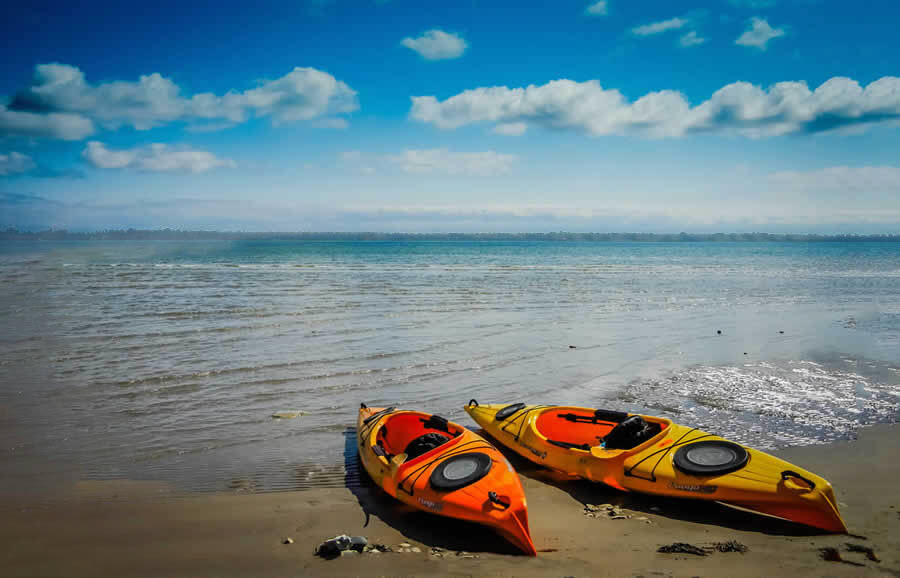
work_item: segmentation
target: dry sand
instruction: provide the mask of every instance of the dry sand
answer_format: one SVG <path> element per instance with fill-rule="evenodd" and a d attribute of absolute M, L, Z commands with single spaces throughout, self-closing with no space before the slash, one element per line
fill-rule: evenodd
<path fill-rule="evenodd" d="M 537 548 L 545 551 L 536 558 L 520 556 L 488 530 L 406 509 L 375 489 L 327 489 L 261 494 L 244 493 L 181 495 L 164 486 L 138 482 L 81 482 L 62 494 L 50 496 L 0 495 L 0 576 L 263 576 L 404 576 L 409 575 L 516 576 L 900 576 L 900 427 L 881 426 L 863 430 L 858 441 L 780 451 L 779 455 L 828 478 L 835 486 L 843 515 L 855 537 L 818 534 L 795 525 L 717 505 L 624 494 L 597 484 L 557 478 L 523 460 L 510 457 L 522 476 L 529 503 L 531 531 Z M 394 545 L 406 542 L 423 550 L 419 553 L 358 554 L 333 560 L 317 559 L 312 552 L 319 541 L 343 533 L 366 536 L 372 542 Z M 702 546 L 734 539 L 749 547 L 748 553 L 713 553 L 707 556 L 656 553 L 659 546 L 678 541 Z M 634 517 L 630 519 L 587 518 L 582 512 L 585 504 L 617 503 Z M 847 542 L 873 547 L 881 562 L 869 561 L 864 554 L 845 552 Z M 837 547 L 847 563 L 824 561 L 819 554 L 822 547 Z M 452 550 L 439 559 L 429 553 L 432 546 Z M 456 556 L 463 549 L 478 558 Z M 284 537 L 292 537 L 294 544 L 282 544 Z"/>

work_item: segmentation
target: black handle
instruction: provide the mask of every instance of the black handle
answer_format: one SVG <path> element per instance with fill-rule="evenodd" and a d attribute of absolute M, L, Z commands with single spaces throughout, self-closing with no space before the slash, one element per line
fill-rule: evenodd
<path fill-rule="evenodd" d="M 793 471 L 790 470 L 786 470 L 781 473 L 781 477 L 782 481 L 784 481 L 791 477 L 797 478 L 808 484 L 810 486 L 810 490 L 815 489 L 816 485 L 813 481 Z"/>
<path fill-rule="evenodd" d="M 475 398 L 471 399 L 470 400 L 467 405 L 468 405 L 468 407 L 476 406 L 480 405 L 479 404 Z"/>
<path fill-rule="evenodd" d="M 488 497 L 491 502 L 497 505 L 501 506 L 505 509 L 509 508 L 511 504 L 507 502 L 502 501 L 497 494 L 493 491 L 488 491 Z"/>

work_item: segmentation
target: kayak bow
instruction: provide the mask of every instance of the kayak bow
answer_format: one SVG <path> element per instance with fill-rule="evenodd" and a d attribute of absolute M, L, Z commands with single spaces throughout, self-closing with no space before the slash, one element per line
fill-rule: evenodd
<path fill-rule="evenodd" d="M 358 451 L 364 467 L 374 481 L 390 495 L 415 508 L 439 515 L 488 525 L 528 555 L 537 555 L 528 528 L 527 506 L 520 480 L 506 458 L 485 439 L 462 426 L 432 414 L 388 408 L 368 408 L 363 404 L 359 412 L 357 432 Z"/>
<path fill-rule="evenodd" d="M 464 409 L 494 439 L 531 461 L 566 474 L 601 482 L 621 490 L 677 497 L 716 501 L 793 521 L 834 533 L 846 533 L 847 529 L 839 513 L 832 487 L 827 480 L 778 458 L 700 430 L 677 424 L 668 419 L 603 410 L 563 406 L 481 405 L 473 399 Z"/>

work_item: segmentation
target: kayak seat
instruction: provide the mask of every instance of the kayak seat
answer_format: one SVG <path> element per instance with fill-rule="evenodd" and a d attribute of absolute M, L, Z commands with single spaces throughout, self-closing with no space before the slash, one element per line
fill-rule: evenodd
<path fill-rule="evenodd" d="M 407 453 L 407 460 L 412 460 L 450 441 L 451 437 L 437 432 L 430 432 L 413 439 L 406 447 L 404 453 Z"/>
<path fill-rule="evenodd" d="M 650 439 L 661 431 L 661 426 L 657 423 L 649 423 L 638 415 L 633 415 L 624 420 L 614 427 L 603 439 L 603 444 L 606 449 L 631 449 Z"/>

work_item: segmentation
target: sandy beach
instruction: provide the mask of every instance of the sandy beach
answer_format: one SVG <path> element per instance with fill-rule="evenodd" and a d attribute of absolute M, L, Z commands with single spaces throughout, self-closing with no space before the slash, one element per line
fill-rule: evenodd
<path fill-rule="evenodd" d="M 248 492 L 185 494 L 159 484 L 134 481 L 79 482 L 56 494 L 5 495 L 0 508 L 4 522 L 0 528 L 0 558 L 5 576 L 410 576 L 433 575 L 478 576 L 837 576 L 900 575 L 900 466 L 896 459 L 900 446 L 900 427 L 878 426 L 861 430 L 858 441 L 785 449 L 777 454 L 826 477 L 835 485 L 841 509 L 852 535 L 822 535 L 799 526 L 721 506 L 621 493 L 599 484 L 563 479 L 510 455 L 522 478 L 528 499 L 532 536 L 540 554 L 536 559 L 522 556 L 486 529 L 409 510 L 376 489 L 314 489 L 306 491 L 253 494 Z M 341 532 L 366 536 L 370 542 L 394 546 L 405 542 L 422 551 L 357 554 L 327 561 L 313 555 L 316 544 Z M 702 547 L 735 539 L 749 549 L 744 553 L 714 551 L 706 556 L 657 553 L 659 546 L 681 541 Z M 584 505 L 606 503 L 620 506 L 631 519 L 592 518 L 584 515 Z M 847 551 L 847 542 L 873 548 L 880 562 L 870 561 L 864 553 Z M 836 547 L 845 562 L 823 561 L 821 548 Z M 446 550 L 438 557 L 431 552 L 434 547 Z"/>

